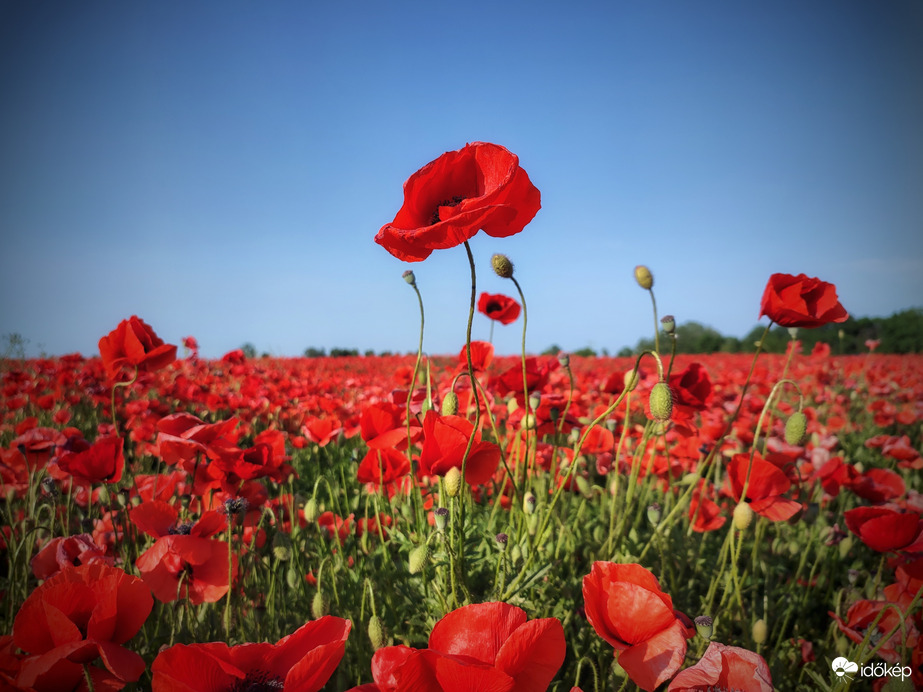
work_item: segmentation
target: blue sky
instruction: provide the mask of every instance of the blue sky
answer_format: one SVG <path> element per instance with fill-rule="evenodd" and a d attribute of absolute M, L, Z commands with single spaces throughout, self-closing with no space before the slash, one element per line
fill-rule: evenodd
<path fill-rule="evenodd" d="M 510 255 L 529 304 L 528 350 L 550 346 L 617 350 L 651 334 L 650 300 L 632 279 L 636 263 L 651 266 L 659 310 L 741 337 L 756 325 L 762 290 L 772 272 L 805 273 L 836 284 L 844 307 L 856 316 L 886 315 L 923 302 L 923 7 L 917 0 L 697 1 L 572 3 L 516 2 L 163 2 L 1 2 L 0 18 L 0 334 L 18 333 L 29 339 L 31 352 L 95 354 L 98 338 L 135 313 L 171 343 L 193 334 L 206 356 L 218 356 L 247 342 L 276 355 L 299 355 L 307 346 L 415 351 L 419 326 L 416 299 L 400 273 L 413 268 L 427 308 L 426 352 L 457 353 L 464 341 L 470 280 L 464 248 L 438 251 L 423 263 L 402 264 L 372 240 L 401 206 L 404 179 L 438 155 L 473 141 L 497 142 L 514 152 L 542 194 L 543 208 L 520 235 L 500 240 L 480 234 L 472 240 L 480 291 L 513 293 L 513 286 L 490 273 L 489 258 L 495 251 Z M 521 321 L 493 332 L 499 353 L 519 350 Z M 473 337 L 487 339 L 489 322 L 478 315 Z"/>

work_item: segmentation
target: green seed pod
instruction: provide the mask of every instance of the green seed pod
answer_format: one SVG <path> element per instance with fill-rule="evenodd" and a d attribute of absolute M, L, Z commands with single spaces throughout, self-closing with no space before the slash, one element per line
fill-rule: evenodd
<path fill-rule="evenodd" d="M 408 560 L 408 569 L 411 575 L 418 574 L 425 566 L 428 560 L 428 547 L 424 544 L 415 548 L 410 552 Z"/>
<path fill-rule="evenodd" d="M 369 621 L 368 628 L 368 633 L 373 649 L 377 650 L 385 644 L 384 634 L 380 618 L 376 615 L 372 615 Z"/>
<path fill-rule="evenodd" d="M 405 270 L 402 275 L 403 279 L 411 286 L 415 286 L 415 276 L 413 270 Z"/>
<path fill-rule="evenodd" d="M 799 411 L 792 414 L 786 422 L 784 437 L 786 443 L 790 445 L 800 445 L 806 434 L 807 420 L 803 412 Z"/>
<path fill-rule="evenodd" d="M 652 525 L 656 527 L 660 522 L 662 515 L 662 509 L 660 504 L 655 502 L 648 506 L 647 511 L 647 518 Z"/>
<path fill-rule="evenodd" d="M 453 391 L 449 391 L 446 395 L 442 403 L 441 412 L 443 416 L 457 415 L 456 414 L 458 410 L 459 402 L 457 394 Z"/>
<path fill-rule="evenodd" d="M 669 387 L 666 383 L 661 381 L 654 385 L 650 393 L 649 401 L 649 405 L 651 416 L 656 420 L 662 422 L 668 421 L 671 417 L 673 405 L 672 394 Z"/>
<path fill-rule="evenodd" d="M 704 639 L 709 640 L 711 639 L 713 632 L 713 619 L 709 616 L 699 616 L 694 619 L 694 621 L 696 628 L 697 634 Z"/>

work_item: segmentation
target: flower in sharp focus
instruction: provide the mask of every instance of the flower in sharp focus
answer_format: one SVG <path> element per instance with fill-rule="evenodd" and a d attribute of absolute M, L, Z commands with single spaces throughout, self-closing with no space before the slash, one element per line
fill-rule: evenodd
<path fill-rule="evenodd" d="M 111 380 L 117 379 L 123 367 L 135 366 L 141 371 L 154 371 L 167 366 L 175 360 L 177 347 L 173 345 L 165 344 L 145 322 L 135 315 L 127 320 L 123 320 L 112 332 L 101 338 L 98 345 L 105 369 Z"/>
<path fill-rule="evenodd" d="M 250 643 L 231 647 L 222 642 L 198 644 L 177 644 L 159 654 L 152 665 L 152 692 L 235 692 L 247 690 L 291 690 L 299 692 L 317 692 L 327 683 L 343 656 L 351 625 L 349 620 L 328 615 L 304 625 L 275 644 L 265 643 Z"/>
<path fill-rule="evenodd" d="M 435 249 L 447 249 L 464 243 L 481 230 L 494 237 L 506 237 L 520 232 L 530 222 L 541 207 L 540 193 L 520 166 L 518 157 L 500 145 L 476 141 L 457 151 L 447 152 L 412 175 L 404 184 L 404 203 L 392 222 L 382 227 L 374 240 L 399 259 L 410 262 L 425 260 Z"/>
<path fill-rule="evenodd" d="M 521 310 L 521 306 L 517 301 L 510 297 L 502 294 L 489 294 L 485 292 L 480 295 L 477 308 L 479 312 L 491 319 L 506 325 L 510 324 L 516 320 L 520 314 Z"/>
<path fill-rule="evenodd" d="M 686 638 L 695 635 L 673 608 L 671 597 L 662 591 L 655 576 L 641 565 L 595 562 L 583 582 L 583 593 L 587 618 L 598 634 L 614 647 L 619 663 L 634 683 L 649 692 L 673 676 L 681 667 L 686 651 Z"/>
<path fill-rule="evenodd" d="M 773 323 L 786 327 L 797 327 L 814 328 L 830 323 L 840 323 L 846 321 L 848 313 L 838 301 L 835 285 L 801 274 L 795 276 L 777 273 L 771 276 L 764 291 L 761 303 L 760 317 L 768 316 Z"/>
<path fill-rule="evenodd" d="M 464 417 L 455 415 L 443 416 L 431 409 L 426 414 L 423 424 L 424 438 L 420 459 L 420 473 L 424 475 L 434 475 L 443 476 L 452 468 L 461 468 L 465 451 L 475 426 Z M 496 470 L 501 458 L 499 446 L 491 442 L 482 441 L 480 431 L 474 431 L 475 438 L 465 463 L 465 481 L 471 485 L 479 485 L 487 482 Z"/>

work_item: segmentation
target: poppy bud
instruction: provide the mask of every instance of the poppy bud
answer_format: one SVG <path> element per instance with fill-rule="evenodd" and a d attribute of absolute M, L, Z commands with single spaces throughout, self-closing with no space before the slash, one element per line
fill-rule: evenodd
<path fill-rule="evenodd" d="M 639 286 L 647 290 L 651 290 L 653 283 L 653 278 L 649 268 L 643 265 L 637 265 L 634 271 L 635 278 Z"/>
<path fill-rule="evenodd" d="M 763 644 L 766 640 L 768 632 L 767 624 L 764 619 L 759 619 L 752 625 L 752 639 L 757 644 Z"/>
<path fill-rule="evenodd" d="M 523 510 L 525 514 L 533 514 L 535 510 L 536 500 L 535 495 L 531 492 L 526 492 L 524 497 L 523 504 Z"/>
<path fill-rule="evenodd" d="M 411 286 L 415 286 L 415 276 L 413 270 L 405 270 L 402 275 L 403 279 Z"/>
<path fill-rule="evenodd" d="M 806 433 L 806 428 L 807 422 L 805 414 L 801 411 L 797 411 L 790 416 L 786 423 L 784 437 L 786 443 L 790 445 L 800 445 Z"/>
<path fill-rule="evenodd" d="M 446 395 L 442 403 L 441 412 L 443 416 L 456 415 L 458 410 L 459 402 L 457 394 L 453 391 L 449 391 Z"/>
<path fill-rule="evenodd" d="M 624 386 L 625 390 L 629 392 L 633 391 L 636 387 L 639 381 L 639 374 L 636 369 L 632 369 L 624 374 Z"/>
<path fill-rule="evenodd" d="M 532 411 L 536 411 L 539 407 L 541 403 L 541 396 L 539 392 L 534 392 L 529 394 L 529 406 Z"/>
<path fill-rule="evenodd" d="M 669 387 L 665 382 L 661 381 L 654 385 L 650 393 L 649 401 L 649 405 L 651 416 L 656 420 L 662 422 L 668 421 L 671 417 L 673 404 L 672 395 Z"/>
<path fill-rule="evenodd" d="M 377 650 L 385 645 L 383 629 L 380 619 L 377 615 L 372 615 L 369 621 L 368 628 L 368 633 L 370 641 L 374 649 Z"/>
<path fill-rule="evenodd" d="M 491 265 L 497 275 L 502 278 L 512 278 L 514 269 L 512 262 L 510 261 L 508 257 L 502 254 L 494 254 L 491 259 Z"/>
<path fill-rule="evenodd" d="M 569 367 L 570 361 L 569 354 L 561 352 L 557 355 L 560 365 L 565 369 Z"/>
<path fill-rule="evenodd" d="M 694 621 L 696 628 L 697 634 L 704 639 L 709 640 L 711 639 L 713 632 L 713 619 L 709 616 L 703 616 L 695 617 Z"/>
<path fill-rule="evenodd" d="M 448 497 L 456 497 L 459 493 L 461 489 L 463 480 L 462 473 L 458 467 L 451 467 L 444 477 L 444 488 Z"/>
<path fill-rule="evenodd" d="M 317 591 L 312 601 L 311 609 L 312 617 L 317 620 L 325 616 L 328 611 L 328 602 L 321 591 Z"/>
<path fill-rule="evenodd" d="M 410 552 L 408 560 L 408 569 L 410 574 L 416 574 L 422 571 L 428 560 L 428 549 L 425 543 L 415 548 Z"/>
<path fill-rule="evenodd" d="M 517 401 L 515 397 L 511 397 L 507 402 L 507 410 L 510 414 L 517 410 L 519 406 Z"/>
<path fill-rule="evenodd" d="M 735 528 L 739 531 L 743 531 L 749 526 L 753 519 L 754 512 L 748 503 L 741 500 L 733 510 L 733 523 Z"/>
<path fill-rule="evenodd" d="M 662 515 L 661 508 L 660 504 L 655 502 L 648 506 L 647 511 L 647 517 L 650 522 L 653 526 L 657 526 L 660 522 Z"/>
<path fill-rule="evenodd" d="M 309 523 L 314 523 L 319 515 L 318 503 L 314 497 L 311 497 L 305 505 L 304 510 L 304 514 L 305 520 Z"/>
<path fill-rule="evenodd" d="M 675 333 L 675 319 L 673 315 L 668 315 L 661 318 L 662 327 L 664 332 L 671 335 Z"/>
<path fill-rule="evenodd" d="M 504 533 L 499 533 L 494 537 L 501 552 L 505 551 L 508 543 L 508 534 Z"/>

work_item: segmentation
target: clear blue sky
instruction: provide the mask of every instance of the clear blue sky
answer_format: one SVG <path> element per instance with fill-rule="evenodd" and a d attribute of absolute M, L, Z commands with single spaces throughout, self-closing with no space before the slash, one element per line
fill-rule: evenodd
<path fill-rule="evenodd" d="M 653 330 L 649 298 L 632 280 L 636 263 L 651 266 L 660 311 L 741 337 L 756 325 L 762 291 L 772 272 L 805 273 L 837 284 L 842 304 L 855 316 L 879 316 L 923 304 L 923 6 L 918 0 L 717 1 L 501 2 L 90 1 L 4 2 L 0 5 L 0 330 L 29 338 L 31 352 L 96 354 L 98 339 L 131 314 L 142 316 L 169 343 L 193 334 L 206 356 L 218 356 L 247 342 L 276 355 L 299 355 L 307 346 L 409 351 L 417 348 L 418 304 L 400 273 L 414 269 L 428 310 L 425 351 L 457 353 L 464 341 L 470 283 L 464 248 L 438 251 L 423 263 L 403 264 L 372 241 L 401 206 L 404 179 L 436 156 L 472 141 L 494 141 L 514 151 L 542 194 L 543 208 L 520 235 L 505 239 L 473 238 L 481 291 L 513 293 L 513 286 L 490 273 L 490 254 L 503 251 L 513 259 L 529 305 L 528 350 L 630 347 Z M 521 322 L 494 330 L 498 352 L 513 353 L 519 348 Z M 487 339 L 488 321 L 478 315 L 473 337 Z"/>

